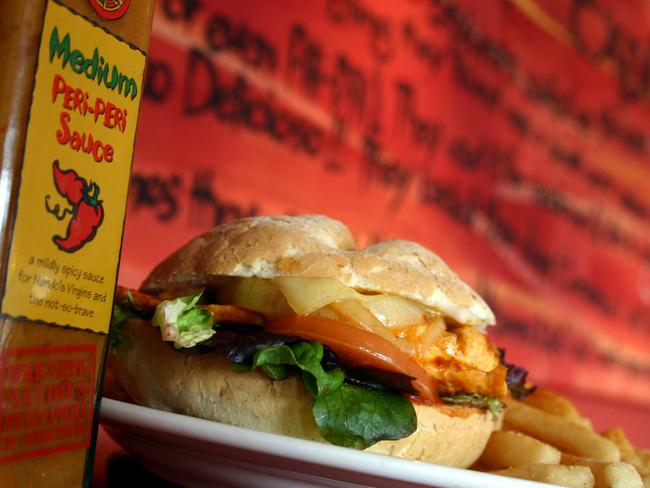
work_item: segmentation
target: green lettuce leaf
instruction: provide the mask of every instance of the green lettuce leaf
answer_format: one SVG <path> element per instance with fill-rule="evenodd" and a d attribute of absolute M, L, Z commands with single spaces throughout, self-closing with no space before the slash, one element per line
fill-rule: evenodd
<path fill-rule="evenodd" d="M 364 449 L 382 440 L 396 440 L 406 437 L 414 432 L 417 426 L 417 418 L 412 403 L 398 393 L 380 391 L 344 384 L 339 389 L 320 395 L 316 398 L 312 409 L 316 423 L 322 436 L 329 442 L 336 445 L 358 449 Z"/>
<path fill-rule="evenodd" d="M 266 374 L 274 379 L 284 379 L 288 373 L 288 367 L 298 367 L 308 390 L 314 397 L 313 412 L 316 423 L 322 436 L 328 441 L 336 445 L 360 449 L 364 449 L 381 440 L 403 438 L 415 431 L 417 424 L 416 414 L 411 403 L 398 393 L 375 390 L 344 384 L 345 374 L 339 369 L 325 371 L 322 366 L 323 352 L 323 344 L 316 342 L 300 342 L 289 345 L 281 345 L 269 347 L 258 351 L 254 356 L 251 364 L 231 364 L 235 371 L 249 371 L 260 366 Z"/>
<path fill-rule="evenodd" d="M 112 354 L 119 355 L 132 346 L 132 341 L 124 336 L 124 326 L 129 319 L 135 318 L 139 318 L 143 315 L 140 310 L 134 305 L 130 292 L 127 292 L 126 299 L 122 304 L 113 304 L 113 311 L 109 331 L 109 349 Z"/>
<path fill-rule="evenodd" d="M 214 320 L 209 312 L 196 306 L 202 293 L 163 301 L 156 307 L 152 321 L 152 325 L 160 328 L 163 340 L 172 342 L 177 349 L 193 347 L 198 343 L 210 338 L 216 332 L 213 330 Z"/>
<path fill-rule="evenodd" d="M 461 405 L 465 405 L 483 408 L 487 408 L 492 414 L 495 419 L 499 417 L 503 409 L 503 403 L 495 397 L 489 397 L 475 393 L 470 394 L 460 394 L 452 396 L 442 396 L 440 397 L 443 402 Z"/>
<path fill-rule="evenodd" d="M 233 364 L 233 368 L 238 371 L 249 371 L 257 367 L 261 367 L 267 375 L 274 379 L 284 379 L 287 375 L 286 366 L 297 366 L 302 372 L 303 379 L 310 393 L 315 397 L 340 387 L 346 377 L 341 370 L 325 371 L 322 366 L 323 348 L 322 344 L 317 342 L 299 342 L 289 345 L 281 345 L 269 347 L 259 351 L 253 356 L 252 364 L 248 365 Z"/>

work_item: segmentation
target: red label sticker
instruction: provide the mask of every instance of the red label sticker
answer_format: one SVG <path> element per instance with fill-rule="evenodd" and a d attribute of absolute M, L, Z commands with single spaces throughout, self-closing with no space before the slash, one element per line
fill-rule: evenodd
<path fill-rule="evenodd" d="M 96 347 L 92 345 L 33 348 L 7 350 L 0 355 L 0 464 L 65 451 L 89 447 L 93 413 L 93 402 L 95 386 Z"/>
<path fill-rule="evenodd" d="M 106 19 L 113 20 L 120 18 L 125 14 L 129 7 L 131 0 L 89 0 L 91 4 L 98 14 Z"/>

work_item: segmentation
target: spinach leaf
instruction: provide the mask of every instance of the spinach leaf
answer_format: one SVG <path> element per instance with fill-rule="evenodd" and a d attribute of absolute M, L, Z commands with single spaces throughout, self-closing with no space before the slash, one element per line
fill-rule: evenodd
<path fill-rule="evenodd" d="M 303 380 L 309 392 L 314 397 L 313 412 L 316 423 L 322 436 L 333 444 L 360 449 L 364 449 L 383 439 L 399 439 L 407 436 L 416 430 L 417 423 L 416 414 L 411 403 L 397 392 L 381 391 L 345 384 L 345 374 L 339 369 L 326 371 L 321 364 L 323 357 L 323 344 L 316 342 L 299 342 L 288 345 L 280 345 L 264 348 L 255 354 L 250 364 L 232 363 L 233 369 L 237 371 L 249 371 L 259 366 L 273 379 L 283 379 L 288 373 L 287 367 L 296 367 L 300 369 Z"/>
<path fill-rule="evenodd" d="M 417 418 L 412 404 L 400 394 L 388 392 L 383 392 L 345 384 L 338 389 L 317 397 L 313 406 L 314 418 L 321 434 L 325 439 L 333 444 L 358 449 L 364 449 L 381 440 L 394 440 L 406 437 L 414 432 L 417 426 Z"/>

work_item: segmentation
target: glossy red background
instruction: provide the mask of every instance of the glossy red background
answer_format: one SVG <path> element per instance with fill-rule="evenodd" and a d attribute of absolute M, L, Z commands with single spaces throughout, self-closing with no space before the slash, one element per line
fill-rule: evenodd
<path fill-rule="evenodd" d="M 487 2 L 476 0 L 353 0 L 198 2 L 186 0 L 159 0 L 136 148 L 120 274 L 121 283 L 136 287 L 161 257 L 212 225 L 240 216 L 280 213 L 324 213 L 346 222 L 358 236 L 359 245 L 394 237 L 416 240 L 434 250 L 489 301 L 500 323 L 489 332 L 496 344 L 507 348 L 509 360 L 528 366 L 534 381 L 575 395 L 601 429 L 623 423 L 636 441 L 650 447 L 650 201 L 650 171 L 650 6 L 642 1 L 518 0 Z"/>

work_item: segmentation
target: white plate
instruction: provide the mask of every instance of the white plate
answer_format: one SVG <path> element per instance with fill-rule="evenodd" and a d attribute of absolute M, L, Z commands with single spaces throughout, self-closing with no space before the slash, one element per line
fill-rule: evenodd
<path fill-rule="evenodd" d="M 365 487 L 369 486 L 397 488 L 407 487 L 472 488 L 540 488 L 548 485 L 492 475 L 473 471 L 405 460 L 299 439 L 259 432 L 205 420 L 152 409 L 104 398 L 101 407 L 101 421 L 107 433 L 124 448 L 138 456 L 149 469 L 161 477 L 186 487 L 244 487 L 277 488 L 320 487 Z"/>

